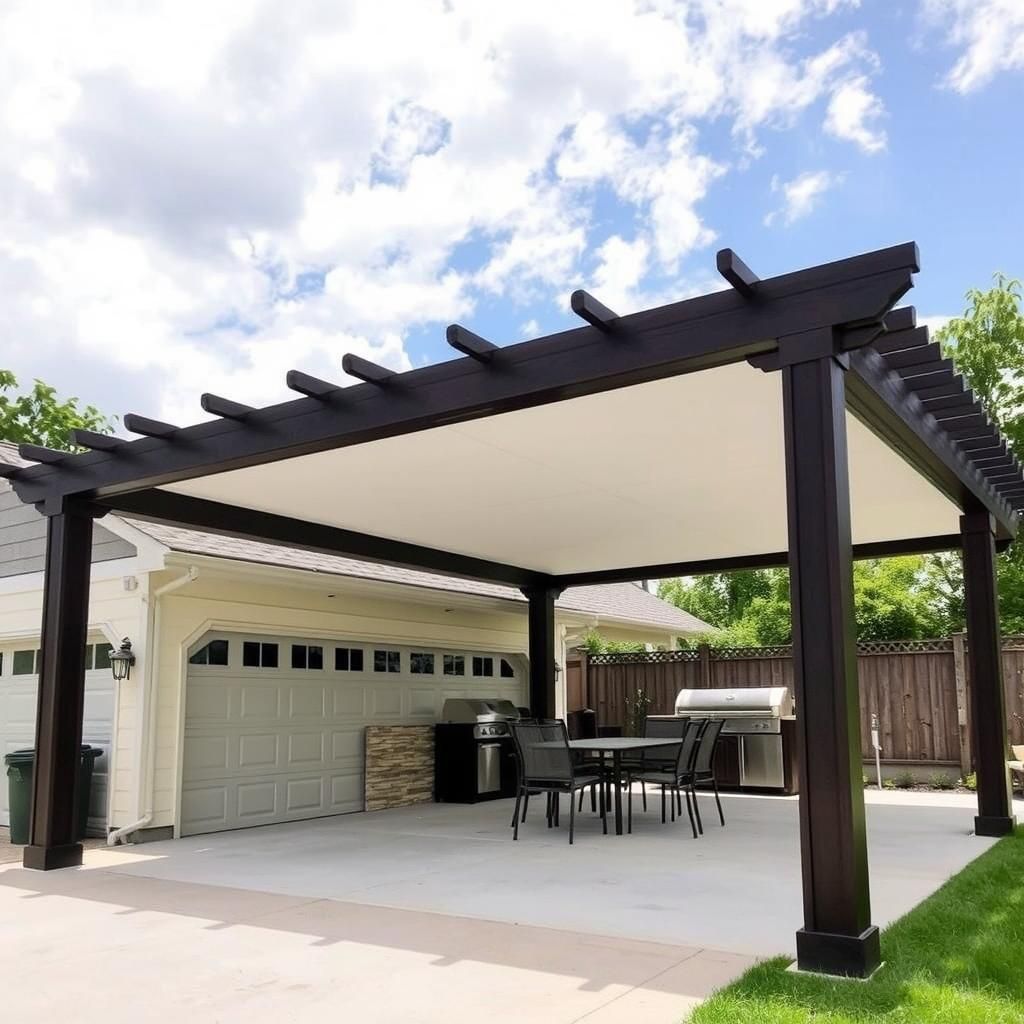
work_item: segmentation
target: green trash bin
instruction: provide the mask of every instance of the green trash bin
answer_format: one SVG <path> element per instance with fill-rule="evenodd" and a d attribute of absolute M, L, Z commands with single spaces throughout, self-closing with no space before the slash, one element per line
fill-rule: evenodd
<path fill-rule="evenodd" d="M 35 753 L 35 749 L 23 749 L 7 754 L 4 759 L 7 768 L 10 816 L 10 842 L 15 845 L 26 845 L 29 841 L 29 828 Z M 85 744 L 81 746 L 80 783 L 78 795 L 75 840 L 85 837 L 87 826 L 93 769 L 95 762 L 103 753 L 102 749 Z"/>

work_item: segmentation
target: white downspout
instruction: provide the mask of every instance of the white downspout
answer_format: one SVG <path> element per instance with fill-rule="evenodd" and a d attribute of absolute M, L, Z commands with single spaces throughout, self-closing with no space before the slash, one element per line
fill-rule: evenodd
<path fill-rule="evenodd" d="M 183 576 L 176 578 L 153 592 L 149 599 L 149 639 L 144 666 L 141 697 L 144 727 L 139 746 L 137 796 L 138 820 L 109 833 L 107 839 L 107 845 L 112 847 L 152 822 L 153 816 L 155 766 L 157 743 L 155 738 L 158 702 L 155 690 L 157 676 L 156 665 L 160 650 L 160 599 L 167 594 L 197 580 L 200 571 L 191 565 Z"/>

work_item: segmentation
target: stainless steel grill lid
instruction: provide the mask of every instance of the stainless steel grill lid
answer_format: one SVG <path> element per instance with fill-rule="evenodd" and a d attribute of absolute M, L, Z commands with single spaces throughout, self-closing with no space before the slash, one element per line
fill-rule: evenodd
<path fill-rule="evenodd" d="M 444 703 L 441 718 L 442 722 L 451 723 L 486 724 L 516 720 L 520 717 L 515 705 L 510 700 L 466 698 L 447 698 Z"/>
<path fill-rule="evenodd" d="M 737 714 L 755 714 L 775 716 L 788 716 L 792 714 L 792 701 L 788 687 L 768 687 L 697 689 L 682 689 L 677 696 L 675 706 L 676 714 L 692 715 L 696 713 Z"/>

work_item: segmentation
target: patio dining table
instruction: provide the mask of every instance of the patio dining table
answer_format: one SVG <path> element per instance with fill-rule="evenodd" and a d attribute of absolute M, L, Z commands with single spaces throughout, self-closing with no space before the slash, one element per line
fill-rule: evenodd
<path fill-rule="evenodd" d="M 602 758 L 611 754 L 614 780 L 614 811 L 616 835 L 623 835 L 623 823 L 621 793 L 622 763 L 623 754 L 632 754 L 660 748 L 679 746 L 680 738 L 665 737 L 661 738 L 601 737 L 597 738 L 570 740 L 568 744 L 571 750 L 583 752 L 598 753 Z M 535 745 L 539 747 L 561 748 L 562 744 L 558 741 L 546 741 Z"/>

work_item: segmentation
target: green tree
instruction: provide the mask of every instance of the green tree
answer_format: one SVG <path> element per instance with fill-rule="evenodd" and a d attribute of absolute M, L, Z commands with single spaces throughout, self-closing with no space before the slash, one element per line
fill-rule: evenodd
<path fill-rule="evenodd" d="M 77 398 L 60 399 L 54 388 L 39 380 L 35 381 L 31 391 L 19 394 L 17 378 L 10 371 L 0 370 L 0 439 L 16 443 L 29 442 L 56 449 L 72 450 L 68 434 L 72 428 L 88 429 L 102 433 L 113 432 L 113 422 L 91 405 L 81 407 Z"/>
<path fill-rule="evenodd" d="M 945 354 L 954 359 L 958 368 L 1013 447 L 1020 453 L 1024 439 L 1024 314 L 1020 281 L 996 272 L 994 286 L 986 291 L 971 288 L 966 295 L 968 305 L 963 315 L 952 319 L 935 334 Z"/>
<path fill-rule="evenodd" d="M 943 635 L 944 618 L 942 605 L 924 559 L 919 555 L 881 560 L 877 559 L 855 562 L 853 576 L 855 613 L 858 639 L 869 640 L 923 639 Z M 661 596 L 715 626 L 718 631 L 701 638 L 713 646 L 759 646 L 791 643 L 791 627 L 788 572 L 782 569 L 752 571 L 743 575 L 757 575 L 757 582 L 746 580 L 745 593 L 754 595 L 742 603 L 730 604 L 722 599 L 717 604 L 707 599 L 708 593 L 720 595 L 728 591 L 730 573 L 694 579 L 664 580 L 659 590 Z"/>
<path fill-rule="evenodd" d="M 1018 458 L 1024 458 L 1024 298 L 1020 281 L 998 273 L 994 275 L 994 286 L 986 291 L 971 289 L 966 296 L 968 305 L 963 315 L 949 321 L 936 335 L 945 353 L 955 359 L 969 386 L 981 400 Z M 1001 622 L 1004 632 L 1024 632 L 1024 543 L 1017 541 L 999 556 L 998 583 Z M 963 628 L 963 588 L 959 555 L 931 556 L 929 572 L 937 594 L 945 603 L 949 625 L 957 629 Z"/>

